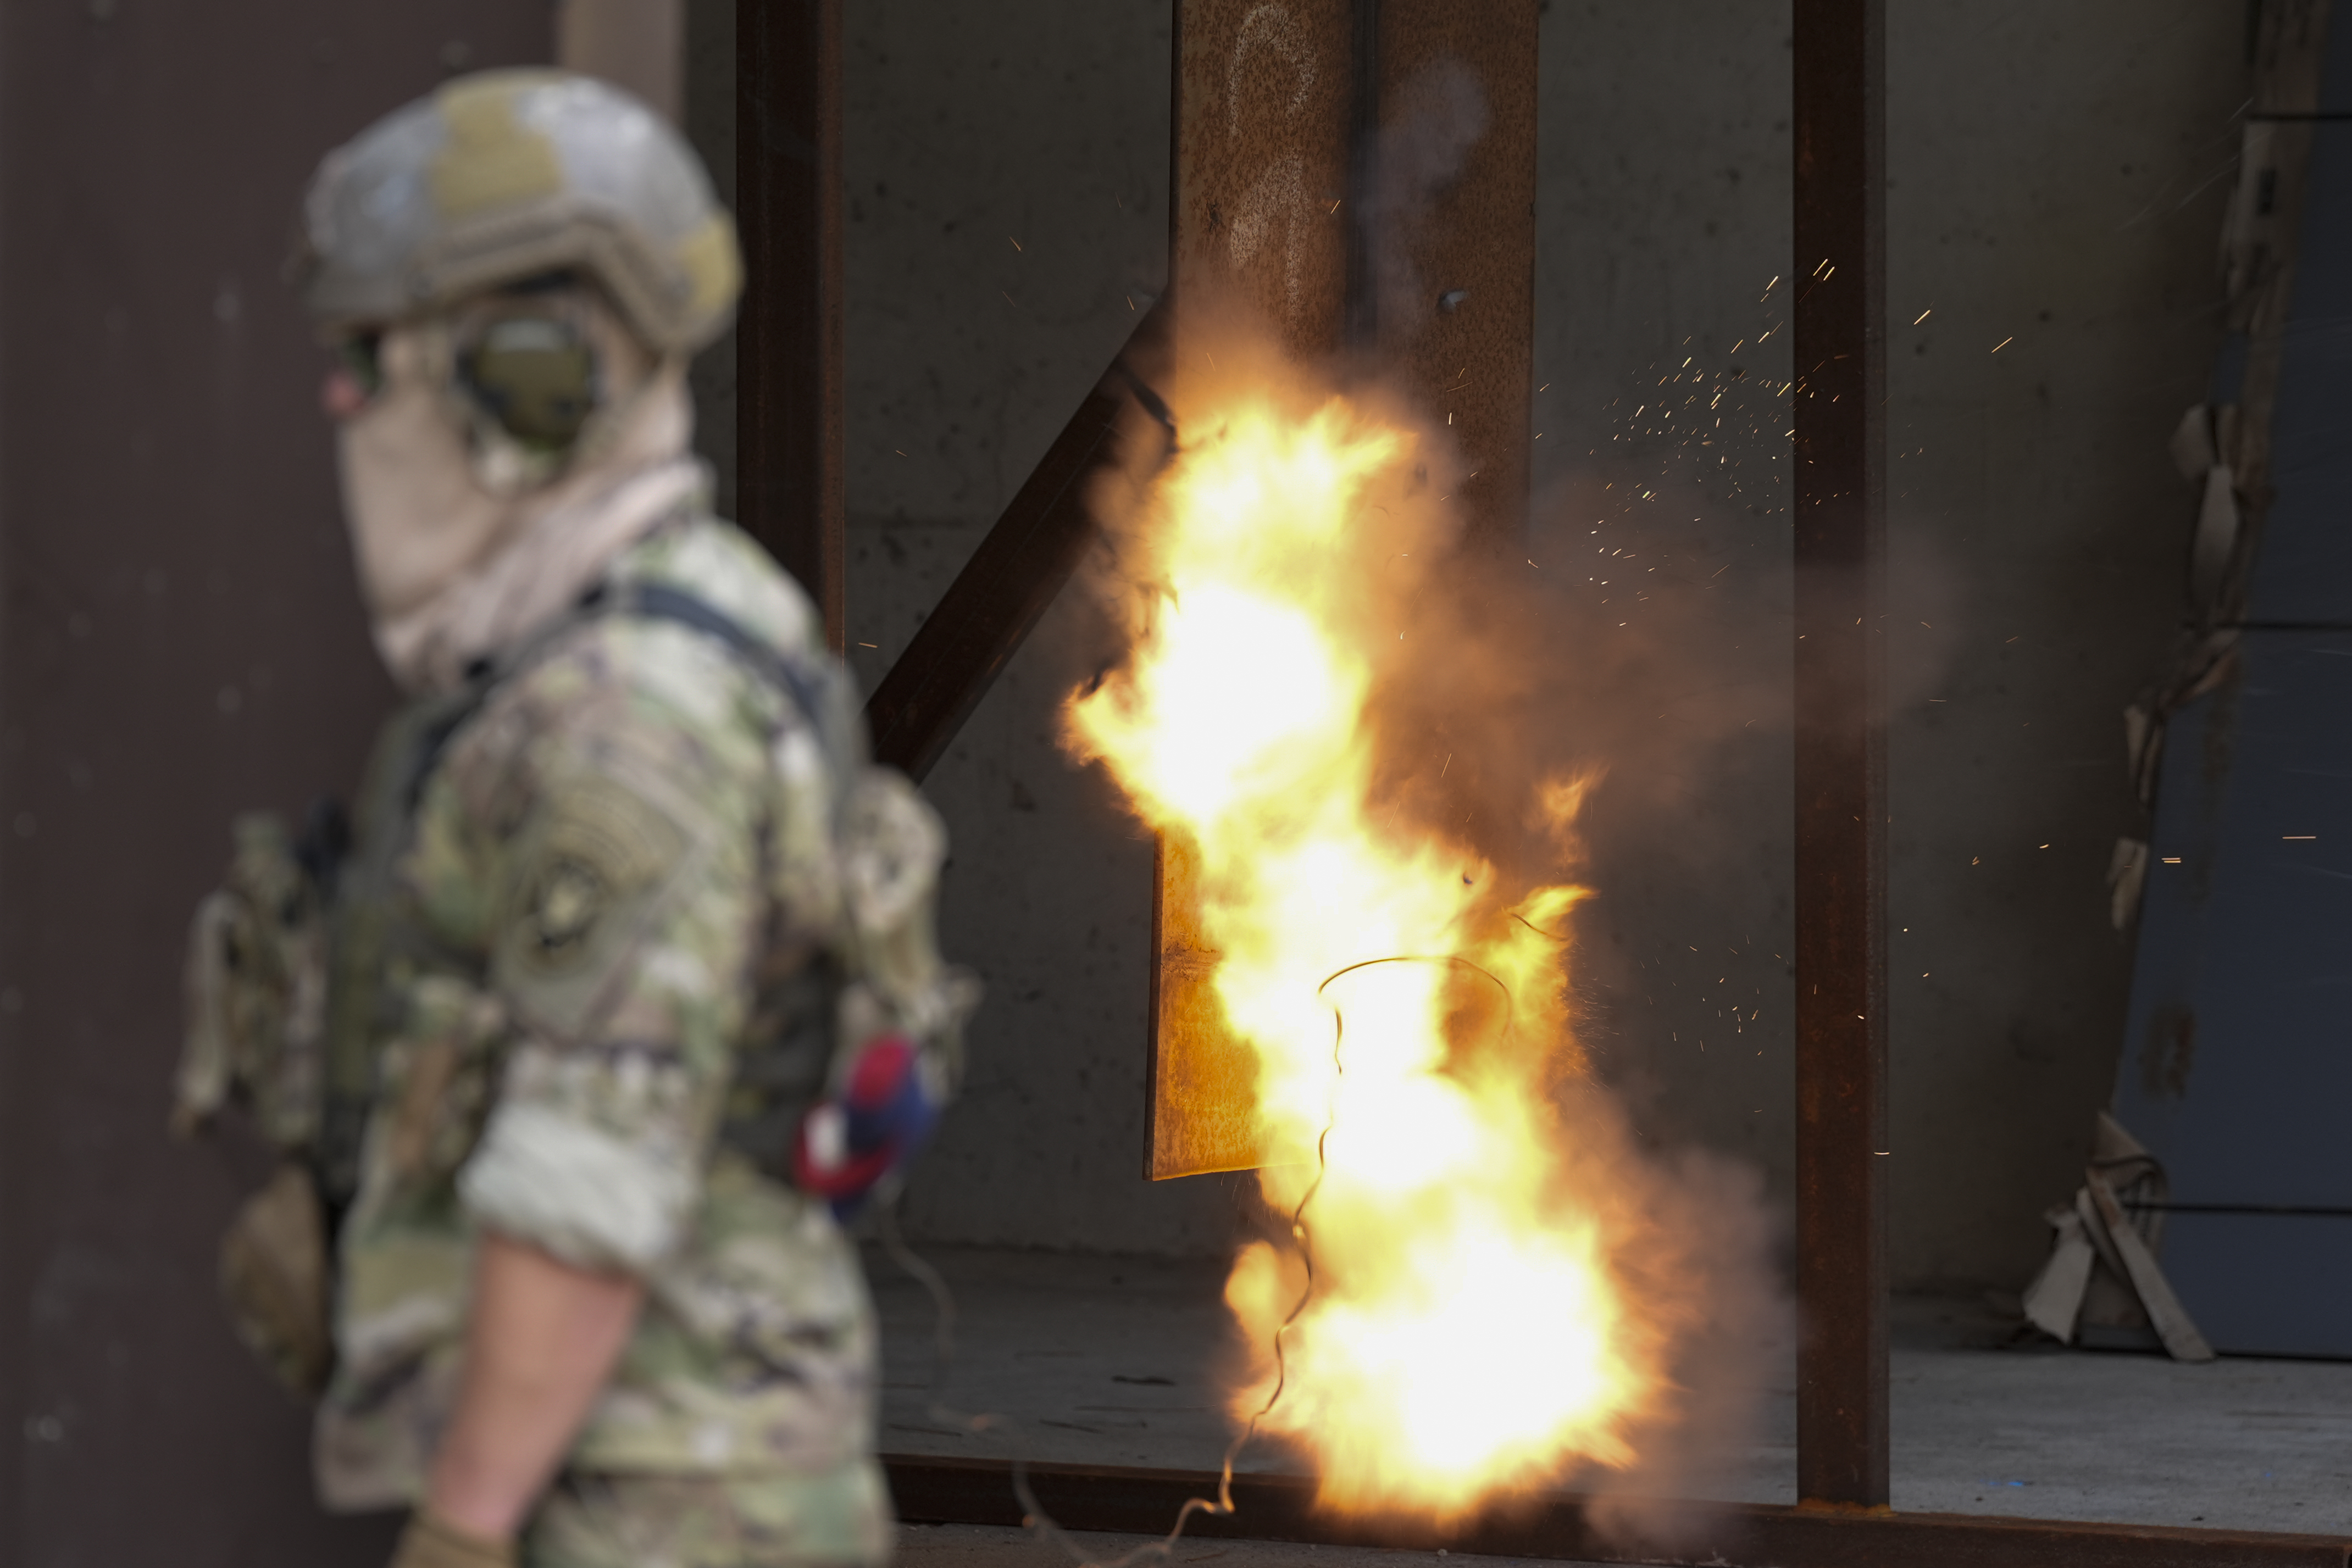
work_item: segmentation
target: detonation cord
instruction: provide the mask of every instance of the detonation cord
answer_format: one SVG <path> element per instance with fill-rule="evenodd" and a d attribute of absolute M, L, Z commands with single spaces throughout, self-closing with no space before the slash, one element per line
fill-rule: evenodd
<path fill-rule="evenodd" d="M 1237 1511 L 1231 1495 L 1235 1462 L 1285 1394 L 1289 1376 L 1284 1339 L 1313 1299 L 1317 1282 L 1311 1239 L 1304 1216 L 1328 1175 L 1328 1139 L 1336 1126 L 1338 1095 L 1344 1074 L 1344 1011 L 1334 1002 L 1333 1079 L 1325 1124 L 1316 1142 L 1318 1174 L 1291 1212 L 1290 1229 L 1307 1275 L 1304 1289 L 1271 1339 L 1277 1374 L 1273 1389 L 1223 1454 L 1216 1499 L 1187 1498 L 1167 1535 L 1106 1562 L 1085 1552 L 1045 1509 L 1030 1483 L 1027 1458 L 1016 1449 L 1011 1455 L 1011 1484 L 1024 1512 L 1024 1528 L 1061 1549 L 1078 1568 L 1126 1568 L 1146 1560 L 1170 1557 L 1194 1513 L 1228 1518 Z M 934 1307 L 934 1361 L 927 1416 L 980 1436 L 1010 1425 L 994 1412 L 971 1416 L 948 1406 L 942 1394 L 954 1360 L 957 1314 L 953 1295 L 943 1276 L 907 1243 L 898 1228 L 896 1209 L 902 1187 L 895 1182 L 876 1207 L 879 1237 L 894 1262 L 929 1294 Z M 1319 998 L 1332 983 L 1357 970 L 1391 963 L 1433 963 L 1466 969 L 1493 982 L 1504 995 L 1507 1031 L 1516 1005 L 1508 987 L 1485 967 L 1457 956 L 1398 955 L 1354 963 L 1332 973 L 1316 989 Z"/>

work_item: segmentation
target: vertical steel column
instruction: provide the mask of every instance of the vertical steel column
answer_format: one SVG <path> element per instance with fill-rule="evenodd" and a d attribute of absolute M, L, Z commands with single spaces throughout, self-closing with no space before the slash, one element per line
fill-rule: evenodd
<path fill-rule="evenodd" d="M 1529 470 L 1538 0 L 1177 0 L 1171 185 L 1171 293 L 1180 352 L 1188 300 L 1236 298 L 1259 313 L 1291 354 L 1311 361 L 1345 350 L 1444 419 L 1472 472 L 1454 493 L 1476 547 L 1494 552 L 1523 531 Z M 1212 983 L 1216 960 L 1201 930 L 1195 853 L 1176 836 L 1163 835 L 1159 865 L 1145 1169 L 1154 1179 L 1251 1166 L 1264 1159 L 1255 1120 L 1255 1051 L 1230 1033 Z"/>
<path fill-rule="evenodd" d="M 1886 1230 L 1885 742 L 1884 695 L 1884 0 L 1794 0 L 1794 439 L 1797 1136 L 1798 1441 L 1799 1498 L 1806 1504 L 1875 1509 L 1888 1504 Z"/>
<path fill-rule="evenodd" d="M 837 653 L 845 647 L 842 205 L 841 0 L 737 0 L 737 211 L 745 259 L 745 289 L 738 324 L 738 508 L 740 523 L 790 570 L 823 612 L 829 643 Z"/>
<path fill-rule="evenodd" d="M 1370 161 L 1358 201 L 1372 203 L 1370 221 L 1381 226 L 1364 246 L 1357 278 L 1360 333 L 1368 316 L 1380 363 L 1444 423 L 1471 470 L 1454 496 L 1468 522 L 1472 546 L 1513 559 L 1525 531 L 1530 477 L 1538 40 L 1538 0 L 1358 0 L 1371 53 L 1364 66 L 1374 99 L 1368 128 Z M 1465 81 L 1474 86 L 1475 131 L 1454 176 L 1418 191 L 1405 165 L 1428 155 L 1430 143 L 1469 132 L 1470 105 L 1449 92 Z"/>
<path fill-rule="evenodd" d="M 1253 0 L 1175 0 L 1171 188 L 1171 329 L 1181 354 L 1187 304 L 1236 302 L 1257 314 L 1288 354 L 1309 362 L 1329 359 L 1346 345 L 1350 283 L 1351 182 L 1360 120 L 1364 12 L 1372 0 L 1297 0 L 1277 6 Z M 1264 1158 L 1254 1113 L 1257 1077 L 1255 1051 L 1231 1033 L 1213 984 L 1216 957 L 1201 929 L 1197 852 L 1181 835 L 1161 835 L 1156 881 L 1144 1173 L 1152 1180 L 1255 1166 Z"/>
<path fill-rule="evenodd" d="M 1276 6 L 1248 0 L 1175 0 L 1171 205 L 1171 296 L 1181 312 L 1184 300 L 1234 299 L 1259 313 L 1291 354 L 1314 361 L 1337 351 L 1344 340 L 1348 293 L 1350 165 L 1357 112 L 1355 53 L 1361 0 L 1300 0 Z"/>

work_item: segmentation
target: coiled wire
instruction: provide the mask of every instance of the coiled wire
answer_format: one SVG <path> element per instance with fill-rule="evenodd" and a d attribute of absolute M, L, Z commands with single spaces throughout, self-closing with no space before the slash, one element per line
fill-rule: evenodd
<path fill-rule="evenodd" d="M 1040 1503 L 1030 1482 L 1027 1458 L 1015 1448 L 1011 1457 L 1011 1484 L 1024 1512 L 1024 1528 L 1061 1550 L 1077 1568 L 1122 1568 L 1171 1556 L 1194 1514 L 1227 1518 L 1237 1512 L 1231 1492 L 1236 1460 L 1281 1399 L 1289 1381 L 1285 1338 L 1312 1301 L 1317 1282 L 1311 1234 L 1305 1215 L 1328 1176 L 1328 1140 L 1336 1124 L 1338 1094 L 1344 1076 L 1344 1011 L 1334 1002 L 1333 1079 L 1324 1124 L 1316 1143 L 1318 1173 L 1290 1215 L 1290 1230 L 1305 1268 L 1306 1282 L 1297 1301 L 1272 1337 L 1277 1377 L 1265 1400 L 1223 1454 L 1215 1500 L 1193 1496 L 1183 1502 L 1167 1535 L 1108 1561 L 1096 1558 L 1079 1546 Z M 877 1208 L 879 1237 L 896 1265 L 925 1289 L 934 1306 L 934 1363 L 927 1416 L 978 1436 L 1006 1428 L 1011 1424 L 998 1413 L 965 1414 L 948 1406 L 942 1396 L 953 1364 L 958 1314 L 952 1292 L 943 1276 L 907 1243 L 897 1223 L 897 1203 L 903 1186 L 896 1183 Z M 1484 977 L 1502 991 L 1506 1008 L 1505 1033 L 1509 1032 L 1514 1000 L 1507 986 L 1485 967 L 1456 955 L 1400 955 L 1360 961 L 1332 972 L 1316 989 L 1319 998 L 1335 981 L 1357 970 L 1391 963 L 1432 963 L 1462 968 Z"/>

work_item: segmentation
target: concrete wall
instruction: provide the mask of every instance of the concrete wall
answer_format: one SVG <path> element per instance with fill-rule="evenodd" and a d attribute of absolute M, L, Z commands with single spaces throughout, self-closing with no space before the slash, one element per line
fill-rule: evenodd
<path fill-rule="evenodd" d="M 1955 2 L 1890 5 L 1888 88 L 1893 871 L 1892 1050 L 1895 1278 L 1909 1284 L 2021 1284 L 2047 1246 L 2038 1211 L 2072 1190 L 2119 1050 L 2131 950 L 2109 925 L 2104 877 L 2116 835 L 2141 831 L 2123 768 L 2121 708 L 2158 666 L 2179 612 L 2190 506 L 2161 447 L 2184 406 L 2200 400 L 2220 334 L 2214 251 L 2246 82 L 2243 11 L 2186 0 L 1996 8 Z M 1789 248 L 1786 14 L 1736 5 L 1559 4 L 1547 14 L 1538 291 L 1538 479 L 1560 507 L 1645 479 L 1656 498 L 1629 510 L 1597 504 L 1607 537 L 1724 574 L 1727 604 L 1681 622 L 1698 655 L 1657 681 L 1654 709 L 1690 724 L 1692 742 L 1596 800 L 1594 936 L 1607 1051 L 1661 1131 L 1751 1154 L 1786 1191 L 1790 1153 L 1788 743 L 1758 690 L 1755 727 L 1732 737 L 1708 695 L 1759 675 L 1787 680 L 1785 598 L 1786 501 L 1771 466 L 1787 423 L 1742 385 L 1786 378 L 1784 320 Z M 1659 378 L 1732 370 L 1728 450 L 1701 448 L 1656 424 Z M 1726 1053 L 1714 993 L 1760 1001 L 1764 1016 Z"/>
<path fill-rule="evenodd" d="M 2117 834 L 2145 831 L 2123 768 L 2122 707 L 2164 664 L 2183 609 L 2190 497 L 2162 447 L 2184 408 L 2202 400 L 2221 332 L 2215 249 L 2247 90 L 2246 7 L 2179 0 L 1997 9 L 1949 1 L 1906 11 L 1895 30 L 1892 169 L 1894 445 L 1917 452 L 1896 462 L 1895 507 L 1921 609 L 1954 634 L 1916 642 L 1893 747 L 1895 1027 L 1896 1267 L 1902 1278 L 2014 1281 L 2041 1257 L 2047 1235 L 2029 1214 L 2071 1192 L 2121 1046 L 2131 943 L 2110 927 L 2104 878 Z"/>
<path fill-rule="evenodd" d="M 2178 606 L 2188 505 L 2161 451 L 2179 410 L 2199 397 L 2218 330 L 2211 256 L 2243 89 L 2242 16 L 2202 0 L 2088 0 L 2063 7 L 1898 5 L 1890 20 L 1892 439 L 1895 462 L 1895 1014 L 1897 1278 L 1910 1283 L 2017 1284 L 2039 1258 L 2039 1209 L 2064 1194 L 2105 1095 L 2119 1037 L 2129 949 L 2107 925 L 2103 882 L 2113 838 L 2137 828 L 2122 776 L 2119 709 L 2155 665 Z M 1785 407 L 1788 111 L 1785 13 L 1714 0 L 1554 2 L 1543 31 L 1537 510 L 1531 549 L 1563 567 L 1594 550 L 1659 566 L 1632 629 L 1640 656 L 1589 647 L 1593 679 L 1564 679 L 1560 720 L 1616 765 L 1592 810 L 1587 1039 L 1652 1139 L 1694 1140 L 1745 1155 L 1785 1194 L 1790 1166 Z M 856 0 L 848 12 L 851 641 L 870 687 L 1114 350 L 1159 280 L 1165 235 L 1167 8 L 1162 0 L 1065 0 L 982 9 Z M 910 1224 L 933 1239 L 1160 1251 L 1216 1250 L 1228 1221 L 1228 1178 L 1148 1186 L 1138 1177 L 1150 854 L 1099 778 L 1072 771 L 1052 741 L 1058 696 L 1088 672 L 1078 607 L 1057 606 L 930 784 L 957 835 L 945 910 L 950 946 L 987 973 L 972 1085 L 911 1197 Z M 700 0 L 693 99 L 723 102 L 727 6 Z M 1572 674 L 1607 594 L 1567 598 L 1547 657 Z M 1677 434 L 1653 398 L 1724 387 L 1722 430 Z M 709 451 L 723 460 L 732 408 L 722 354 L 703 371 Z M 726 118 L 689 106 L 714 144 Z"/>

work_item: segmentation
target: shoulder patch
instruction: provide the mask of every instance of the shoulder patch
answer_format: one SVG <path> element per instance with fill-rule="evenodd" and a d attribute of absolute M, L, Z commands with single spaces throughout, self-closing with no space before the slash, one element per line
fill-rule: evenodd
<path fill-rule="evenodd" d="M 527 955 L 534 964 L 560 970 L 586 952 L 587 937 L 612 902 L 614 890 L 604 868 L 594 861 L 562 856 L 551 859 L 539 868 L 526 899 L 530 938 Z"/>
<path fill-rule="evenodd" d="M 568 1033 L 583 1022 L 607 977 L 625 956 L 664 889 L 684 867 L 692 837 L 674 817 L 641 792 L 611 777 L 587 774 L 563 780 L 543 805 L 541 822 L 520 846 L 497 944 L 496 966 L 501 980 L 530 1013 Z"/>

